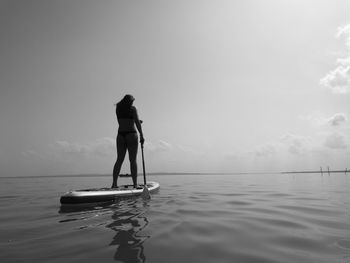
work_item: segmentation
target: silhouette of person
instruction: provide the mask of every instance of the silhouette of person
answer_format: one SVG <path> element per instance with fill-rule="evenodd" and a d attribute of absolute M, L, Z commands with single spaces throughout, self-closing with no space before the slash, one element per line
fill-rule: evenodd
<path fill-rule="evenodd" d="M 138 202 L 134 199 L 124 203 L 120 202 L 118 207 L 115 207 L 115 210 L 112 216 L 112 222 L 105 227 L 115 231 L 115 235 L 109 246 L 116 246 L 116 250 L 113 258 L 119 262 L 142 263 L 146 262 L 146 257 L 145 253 L 144 242 L 152 236 L 141 233 L 149 224 L 148 218 L 145 216 L 148 209 L 147 204 Z"/>
<path fill-rule="evenodd" d="M 110 245 L 118 246 L 115 253 L 114 258 L 122 262 L 133 262 L 138 263 L 145 262 L 146 260 L 143 243 L 151 236 L 139 236 L 138 232 L 142 231 L 148 224 L 147 218 L 131 216 L 124 219 L 126 215 L 119 217 L 117 217 L 116 221 L 106 227 L 113 229 L 116 233 Z"/>
<path fill-rule="evenodd" d="M 113 179 L 112 188 L 118 188 L 117 182 L 120 171 L 122 165 L 127 151 L 129 156 L 130 165 L 130 169 L 134 188 L 137 188 L 137 164 L 136 160 L 138 149 L 138 136 L 135 125 L 140 135 L 140 143 L 143 144 L 144 140 L 141 124 L 136 107 L 133 106 L 134 98 L 133 96 L 128 94 L 124 96 L 124 97 L 120 102 L 116 104 L 116 112 L 117 118 L 119 125 L 118 133 L 116 141 L 117 149 L 117 159 L 113 171 Z"/>

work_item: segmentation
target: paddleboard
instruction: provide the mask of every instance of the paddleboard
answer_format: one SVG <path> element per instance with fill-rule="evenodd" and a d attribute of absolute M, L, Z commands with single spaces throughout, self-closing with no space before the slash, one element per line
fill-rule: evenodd
<path fill-rule="evenodd" d="M 68 192 L 61 196 L 60 201 L 61 205 L 72 204 L 78 204 L 99 203 L 112 201 L 119 197 L 136 196 L 141 195 L 144 190 L 144 185 L 140 185 L 138 188 L 134 188 L 133 185 L 122 185 L 117 188 L 99 188 L 91 189 L 73 190 Z M 156 182 L 147 182 L 147 188 L 149 192 L 154 192 L 160 188 L 160 184 Z"/>

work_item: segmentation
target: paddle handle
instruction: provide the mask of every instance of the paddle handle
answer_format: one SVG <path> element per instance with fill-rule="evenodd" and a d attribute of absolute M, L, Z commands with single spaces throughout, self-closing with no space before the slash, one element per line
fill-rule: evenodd
<path fill-rule="evenodd" d="M 143 148 L 144 144 L 142 142 L 141 144 L 142 160 L 143 171 L 144 183 L 145 188 L 146 186 L 146 175 L 145 168 L 144 153 L 144 146 Z"/>

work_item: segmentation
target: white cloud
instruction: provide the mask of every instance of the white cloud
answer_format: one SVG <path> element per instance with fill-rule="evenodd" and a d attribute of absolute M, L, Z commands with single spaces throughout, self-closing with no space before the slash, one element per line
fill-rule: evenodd
<path fill-rule="evenodd" d="M 259 147 L 255 150 L 255 155 L 258 157 L 264 157 L 274 155 L 277 151 L 278 145 L 274 143 L 267 143 Z"/>
<path fill-rule="evenodd" d="M 47 159 L 45 155 L 34 150 L 25 150 L 21 152 L 21 155 L 27 159 L 28 160 L 43 160 Z"/>
<path fill-rule="evenodd" d="M 336 114 L 329 118 L 327 122 L 332 126 L 338 126 L 347 121 L 347 117 L 345 113 L 336 113 Z"/>
<path fill-rule="evenodd" d="M 336 33 L 337 38 L 344 37 L 346 38 L 346 44 L 349 49 L 350 49 L 350 24 L 346 25 L 342 27 L 339 27 L 337 31 L 337 35 Z"/>
<path fill-rule="evenodd" d="M 330 117 L 326 117 L 319 113 L 315 113 L 310 115 L 306 117 L 301 117 L 304 119 L 310 121 L 318 126 L 317 132 L 312 136 L 313 142 L 309 144 L 310 150 L 315 151 L 321 152 L 324 154 L 335 154 L 330 150 L 335 149 L 344 149 L 348 148 L 350 138 L 349 135 L 350 127 L 348 124 L 348 115 L 343 112 L 339 112 Z M 297 147 L 290 148 L 290 152 L 297 151 Z"/>
<path fill-rule="evenodd" d="M 200 151 L 191 147 L 187 146 L 179 145 L 177 147 L 180 152 L 182 152 L 186 154 L 197 155 L 202 155 L 206 154 L 202 151 Z"/>
<path fill-rule="evenodd" d="M 159 152 L 165 152 L 169 151 L 173 149 L 173 147 L 170 143 L 163 140 L 159 140 L 157 143 L 147 142 L 145 142 L 145 149 L 149 151 L 154 153 Z"/>
<path fill-rule="evenodd" d="M 295 155 L 299 155 L 307 153 L 310 150 L 311 146 L 310 138 L 303 136 L 290 134 L 286 134 L 280 138 L 281 142 L 287 147 L 288 152 Z"/>
<path fill-rule="evenodd" d="M 327 147 L 333 149 L 346 149 L 347 147 L 347 140 L 345 135 L 341 133 L 337 132 L 336 132 L 329 134 L 326 138 L 324 144 Z"/>
<path fill-rule="evenodd" d="M 115 143 L 115 139 L 109 138 L 101 138 L 85 143 L 71 142 L 64 140 L 59 140 L 49 145 L 44 146 L 39 149 L 28 149 L 21 152 L 21 163 L 27 172 L 38 174 L 65 174 L 88 173 L 108 173 L 112 170 L 116 155 Z"/>
<path fill-rule="evenodd" d="M 301 120 L 305 120 L 316 126 L 320 126 L 324 124 L 325 124 L 325 118 L 321 116 L 321 113 L 319 112 L 312 112 L 312 113 L 305 116 L 301 116 L 299 117 Z"/>
<path fill-rule="evenodd" d="M 264 144 L 257 148 L 253 153 L 258 157 L 279 156 L 282 154 L 288 153 L 294 155 L 304 155 L 312 149 L 311 139 L 308 137 L 297 135 L 291 134 L 287 134 L 282 136 L 278 140 Z"/>
<path fill-rule="evenodd" d="M 166 153 L 171 155 L 172 156 L 184 156 L 182 157 L 189 156 L 200 156 L 206 154 L 202 151 L 200 151 L 192 147 L 181 145 L 174 145 L 170 143 L 163 140 L 159 140 L 159 141 L 155 143 L 151 142 L 145 142 L 145 149 L 151 153 L 152 154 L 162 153 L 163 155 Z"/>
<path fill-rule="evenodd" d="M 56 149 L 58 153 L 67 154 L 77 154 L 86 155 L 88 151 L 88 147 L 85 145 L 80 144 L 76 143 L 72 143 L 65 141 L 56 141 L 52 146 L 52 147 L 55 152 Z"/>
<path fill-rule="evenodd" d="M 336 68 L 332 70 L 324 77 L 320 80 L 320 84 L 330 89 L 333 93 L 340 94 L 350 93 L 350 24 L 343 27 L 338 28 L 337 37 L 345 37 L 346 45 L 349 52 L 346 57 L 337 59 L 336 64 Z"/>
<path fill-rule="evenodd" d="M 318 112 L 314 112 L 306 116 L 301 116 L 300 119 L 308 121 L 310 121 L 313 125 L 318 126 L 333 126 L 331 127 L 339 126 L 342 124 L 343 124 L 348 121 L 347 115 L 344 113 L 336 113 L 332 116 L 327 118 L 327 117 L 322 116 L 322 114 Z"/>
<path fill-rule="evenodd" d="M 101 156 L 103 157 L 112 155 L 116 152 L 115 147 L 115 139 L 104 137 L 106 138 L 99 138 L 94 141 L 84 144 L 73 142 L 61 141 L 57 141 L 50 147 L 54 152 L 54 154 L 62 156 L 73 156 L 71 155 L 82 157 L 96 157 Z"/>
<path fill-rule="evenodd" d="M 165 141 L 161 140 L 158 142 L 158 146 L 162 149 L 167 150 L 172 149 L 172 145 L 169 143 Z"/>
<path fill-rule="evenodd" d="M 350 66 L 350 57 L 345 57 L 347 58 L 338 58 L 336 61 L 336 63 L 344 67 Z"/>
<path fill-rule="evenodd" d="M 98 139 L 94 142 L 89 145 L 88 144 L 91 153 L 95 155 L 104 156 L 114 155 L 116 152 L 116 142 L 114 138 L 110 138 L 107 137 L 103 138 Z"/>
<path fill-rule="evenodd" d="M 334 93 L 339 94 L 344 94 L 349 92 L 350 90 L 350 66 L 345 67 L 341 65 L 340 65 L 328 73 L 325 77 L 320 80 L 321 85 L 323 85 L 328 88 Z"/>

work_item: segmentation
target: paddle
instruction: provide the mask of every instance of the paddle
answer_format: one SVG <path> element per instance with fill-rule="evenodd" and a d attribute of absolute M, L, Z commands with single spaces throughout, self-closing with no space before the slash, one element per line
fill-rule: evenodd
<path fill-rule="evenodd" d="M 147 187 L 146 180 L 145 166 L 144 157 L 144 142 L 141 142 L 142 161 L 143 167 L 144 186 L 144 188 L 142 194 L 142 198 L 146 199 L 150 199 L 151 197 L 149 191 Z"/>

